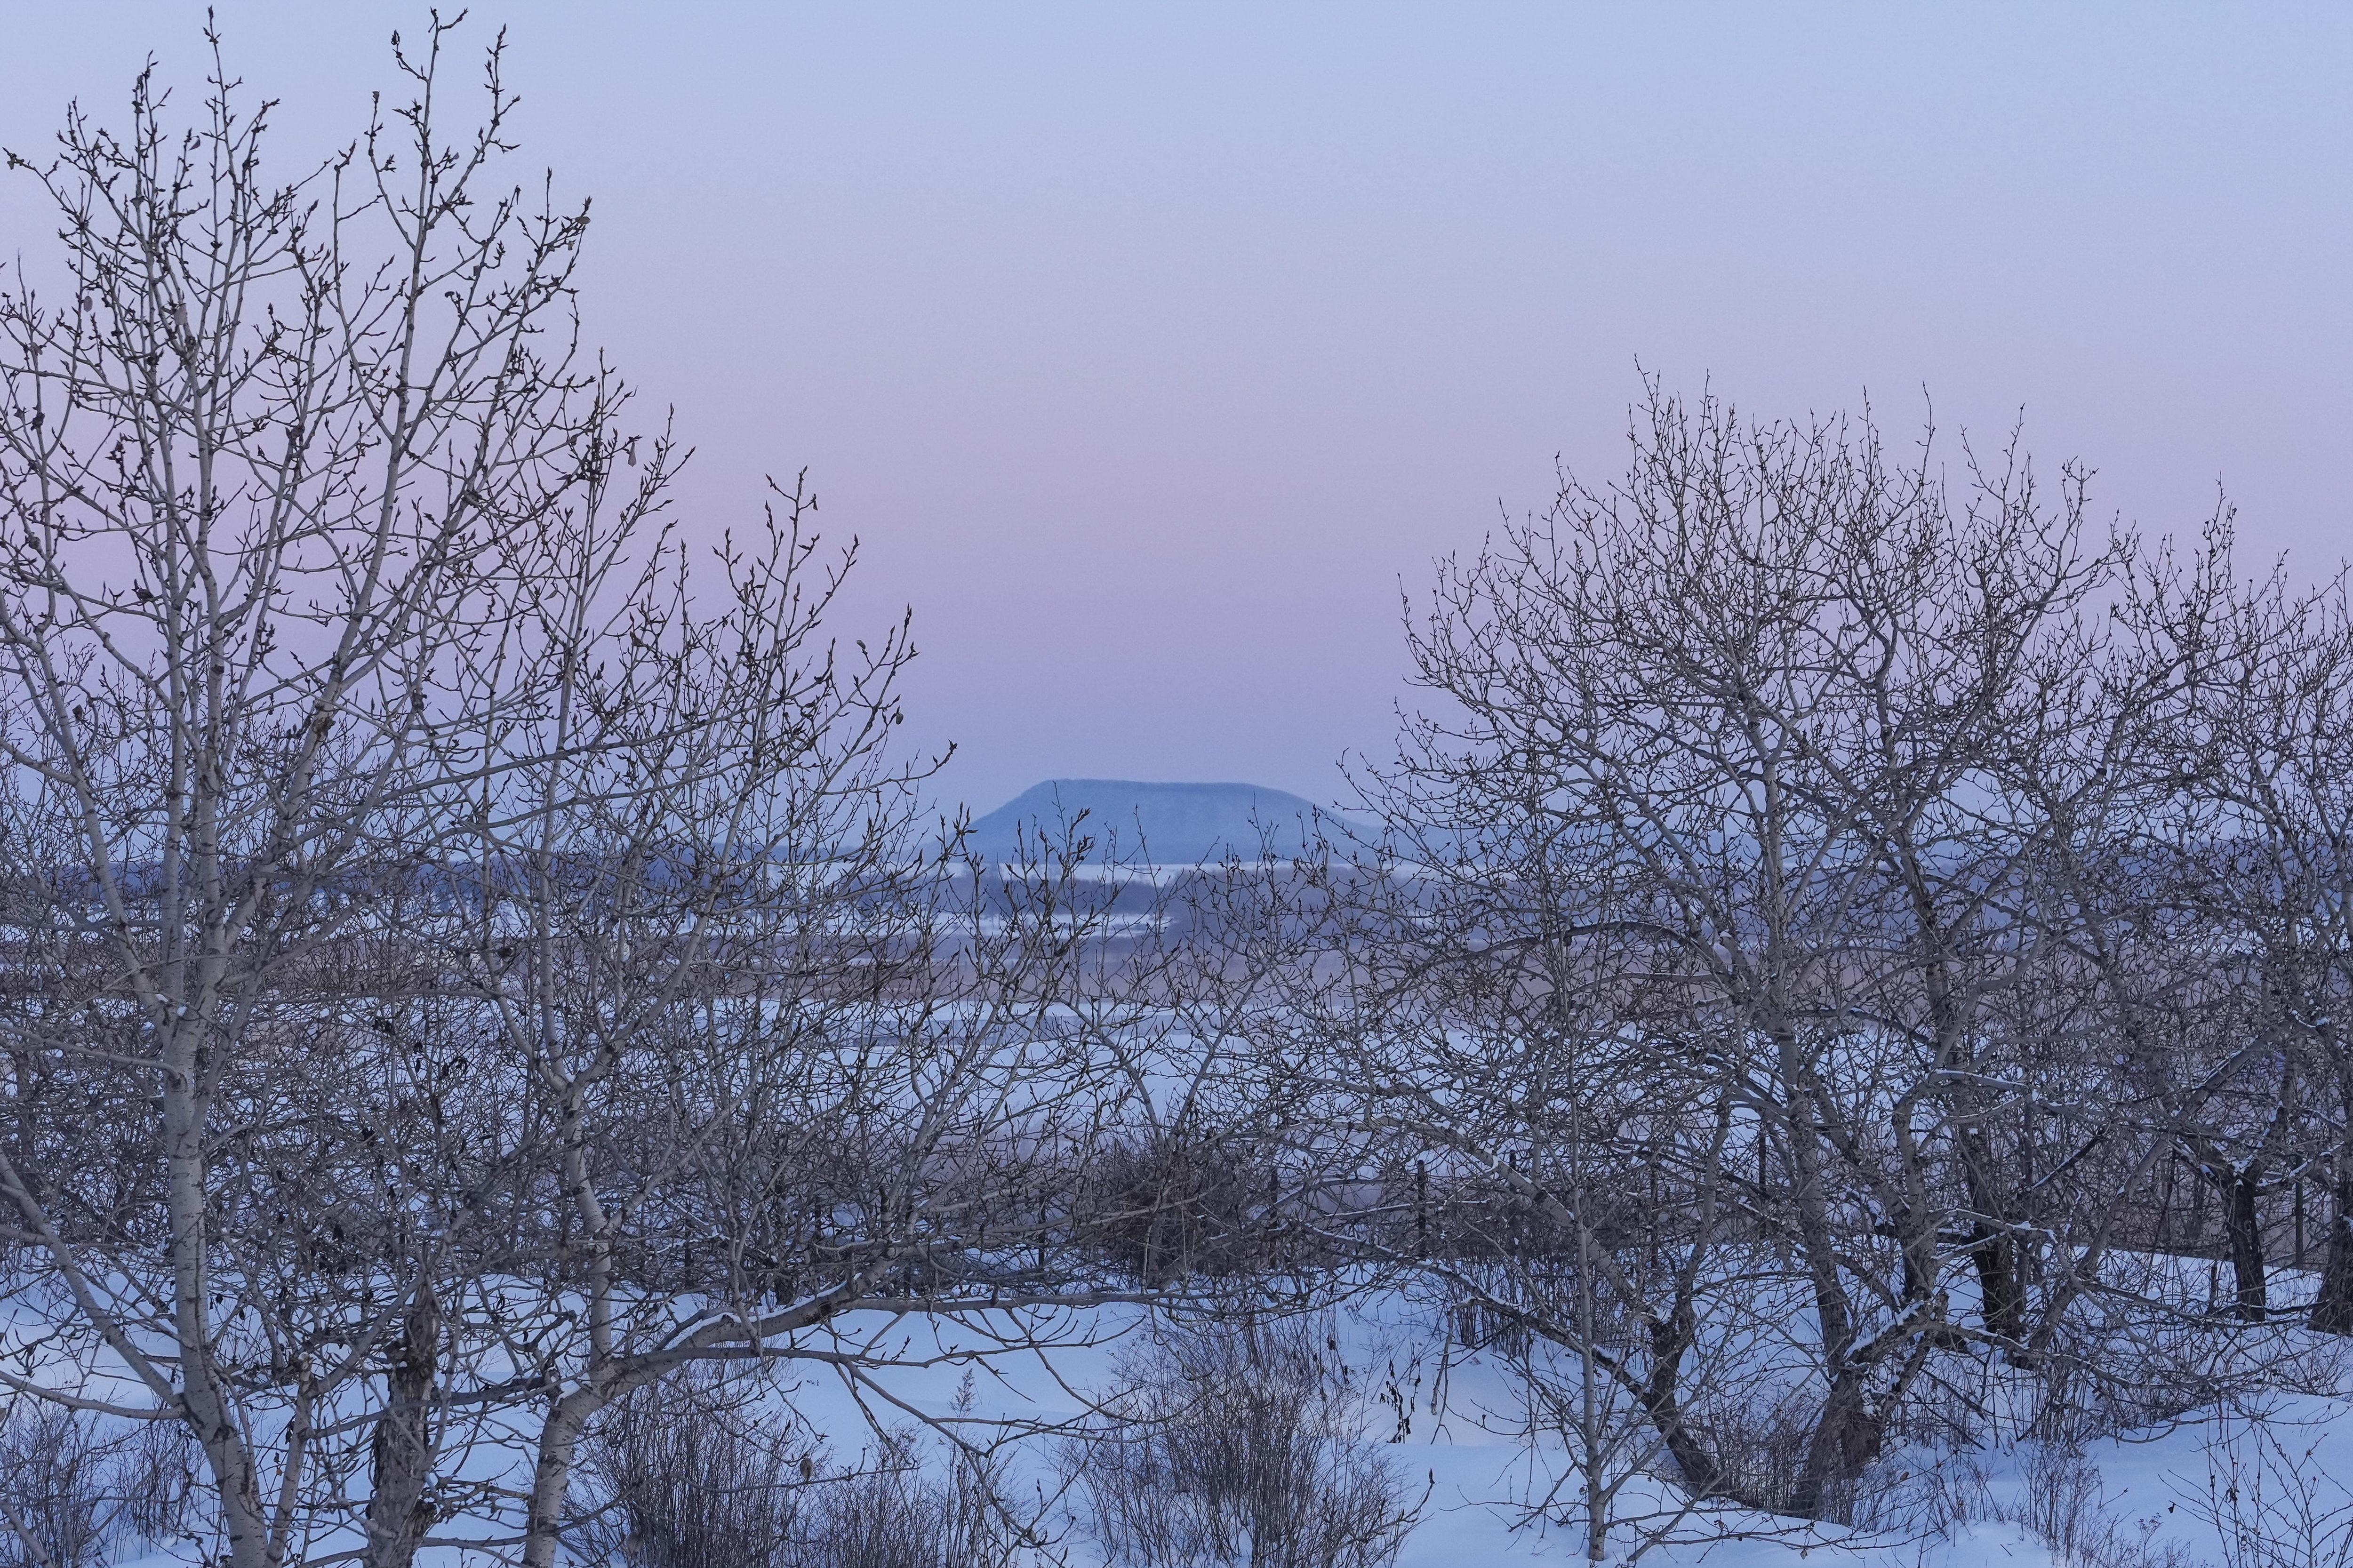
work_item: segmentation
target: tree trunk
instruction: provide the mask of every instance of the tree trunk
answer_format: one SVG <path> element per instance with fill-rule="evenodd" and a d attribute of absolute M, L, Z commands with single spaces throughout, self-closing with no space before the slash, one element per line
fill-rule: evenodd
<path fill-rule="evenodd" d="M 1810 1068 L 1803 1060 L 1793 1036 L 1776 1031 L 1781 1077 L 1790 1088 L 1792 1112 L 1785 1125 L 1793 1156 L 1792 1210 L 1812 1290 L 1826 1365 L 1831 1370 L 1825 1406 L 1811 1440 L 1791 1506 L 1802 1517 L 1823 1518 L 1825 1509 L 1840 1512 L 1846 1505 L 1847 1486 L 1877 1452 L 1877 1423 L 1869 1411 L 1862 1371 L 1849 1363 L 1856 1340 L 1852 1308 L 1839 1277 L 1839 1258 L 1829 1213 L 1818 1135 L 1810 1125 Z"/>
<path fill-rule="evenodd" d="M 2014 1236 L 1980 1220 L 1973 1224 L 1970 1250 L 1979 1281 L 1982 1320 L 1989 1332 L 2021 1344 L 2026 1335 L 2026 1297 L 2019 1266 L 2019 1249 Z"/>
<path fill-rule="evenodd" d="M 2262 1321 L 2267 1314 L 2267 1271 L 2258 1205 L 2261 1184 L 2257 1165 L 2232 1173 L 2225 1194 L 2225 1227 L 2229 1253 L 2234 1274 L 2236 1314 L 2248 1321 Z"/>
<path fill-rule="evenodd" d="M 2017 1346 L 2026 1336 L 2026 1301 L 2017 1235 L 2007 1223 L 2014 1208 L 2001 1178 L 2001 1166 L 1985 1130 L 1986 1113 L 1976 1088 L 1964 1077 L 1954 1091 L 1953 1107 L 1957 1125 L 1957 1144 L 1966 1188 L 1977 1216 L 1971 1223 L 1969 1255 L 1980 1284 L 1980 1317 L 1988 1331 Z M 1966 1047 L 1967 1036 L 1957 1023 L 1940 1032 L 1940 1053 L 1965 1068 L 1972 1065 Z M 1951 981 L 1940 975 L 1931 975 L 1932 989 L 1940 1000 L 1940 1012 L 1950 1007 Z M 1915 1265 L 1907 1258 L 1907 1273 Z"/>
<path fill-rule="evenodd" d="M 197 1095 L 167 1091 L 165 1098 L 166 1142 L 166 1212 L 172 1226 L 167 1253 L 173 1274 L 173 1325 L 181 1358 L 182 1404 L 214 1479 L 230 1568 L 276 1568 L 277 1560 L 264 1512 L 255 1464 L 213 1361 L 216 1328 L 210 1318 L 209 1216 L 206 1210 L 206 1160 L 203 1141 L 208 1102 Z M 195 1056 L 182 1038 L 169 1037 L 164 1058 L 193 1079 Z"/>
<path fill-rule="evenodd" d="M 1827 1402 L 1809 1443 L 1804 1463 L 1790 1505 L 1793 1512 L 1802 1517 L 1846 1523 L 1851 1510 L 1852 1484 L 1879 1453 L 1883 1435 L 1882 1418 L 1872 1412 L 1866 1395 L 1863 1372 L 1848 1366 L 1834 1375 Z"/>
<path fill-rule="evenodd" d="M 1695 1316 L 1686 1303 L 1671 1317 L 1653 1321 L 1649 1328 L 1652 1355 L 1651 1373 L 1641 1393 L 1643 1411 L 1681 1471 L 1686 1489 L 1694 1496 L 1704 1498 L 1735 1496 L 1719 1464 L 1682 1417 L 1679 1385 L 1683 1359 L 1696 1333 Z M 1756 1507 L 1756 1500 L 1736 1496 L 1734 1500 Z"/>
<path fill-rule="evenodd" d="M 417 1551 L 437 1515 L 427 1493 L 434 1472 L 437 1446 L 431 1398 L 437 1376 L 442 1325 L 438 1303 L 423 1285 L 406 1317 L 387 1373 L 386 1405 L 376 1425 L 371 1449 L 372 1489 L 367 1510 L 368 1541 L 364 1558 L 365 1568 L 411 1568 Z"/>
<path fill-rule="evenodd" d="M 2333 1202 L 2318 1293 L 2307 1321 L 2311 1330 L 2353 1336 L 2353 1167 L 2341 1157 L 2330 1185 Z"/>
<path fill-rule="evenodd" d="M 521 1562 L 523 1568 L 557 1568 L 560 1536 L 578 1443 L 588 1421 L 611 1400 L 609 1390 L 581 1387 L 557 1400 L 541 1430 L 532 1485 L 527 1500 L 528 1513 Z"/>

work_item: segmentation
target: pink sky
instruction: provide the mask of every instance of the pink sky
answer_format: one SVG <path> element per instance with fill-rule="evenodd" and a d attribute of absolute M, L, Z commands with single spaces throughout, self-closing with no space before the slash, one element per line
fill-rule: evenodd
<path fill-rule="evenodd" d="M 2226 484 L 2250 551 L 2316 575 L 2348 552 L 2344 431 L 2353 390 L 2353 9 L 2332 5 L 983 5 L 530 4 L 475 8 L 510 25 L 528 155 L 596 204 L 587 306 L 593 329 L 655 404 L 672 403 L 702 455 L 689 490 L 695 526 L 713 531 L 755 502 L 760 472 L 809 468 L 830 530 L 864 538 L 869 561 L 843 632 L 913 604 L 923 657 L 910 729 L 963 746 L 946 787 L 982 810 L 1048 775 L 1249 780 L 1328 799 L 1341 752 L 1384 747 L 1403 668 L 1397 593 L 1426 583 L 1430 557 L 1548 498 L 1554 454 L 1594 472 L 1615 468 L 1638 360 L 1683 389 L 1710 382 L 1753 412 L 1801 414 L 1873 400 L 1892 429 L 1915 424 L 1929 389 L 1942 426 L 1996 433 L 2022 408 L 2040 460 L 2091 462 L 2103 501 L 2154 531 L 2194 527 Z M 0 61 L 0 142 L 37 149 L 69 96 L 111 111 L 147 51 L 194 79 L 200 5 L 9 5 Z M 422 8 L 222 2 L 233 54 L 252 83 L 284 98 L 289 153 L 355 129 L 385 70 L 383 37 Z M 37 247 L 23 190 L 0 187 L 0 247 Z"/>

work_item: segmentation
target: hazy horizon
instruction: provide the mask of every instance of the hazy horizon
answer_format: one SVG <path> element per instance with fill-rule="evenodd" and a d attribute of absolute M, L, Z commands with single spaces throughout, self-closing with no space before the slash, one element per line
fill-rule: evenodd
<path fill-rule="evenodd" d="M 2227 486 L 2249 565 L 2287 550 L 2299 577 L 2333 568 L 2348 547 L 2332 452 L 2353 395 L 2352 15 L 2336 7 L 849 7 L 531 4 L 476 7 L 462 49 L 508 24 L 524 164 L 596 205 L 583 298 L 591 333 L 701 451 L 684 492 L 691 528 L 710 536 L 757 506 L 759 475 L 807 469 L 831 534 L 863 538 L 867 563 L 834 627 L 847 638 L 913 605 L 920 647 L 909 731 L 963 746 L 942 788 L 983 812 L 1043 779 L 1236 780 L 1329 800 L 1339 752 L 1384 748 L 1404 666 L 1398 595 L 1427 584 L 1430 558 L 1550 500 L 1555 456 L 1596 477 L 1615 471 L 1641 366 L 1768 416 L 1873 404 L 1890 437 L 1907 441 L 1933 405 L 1943 435 L 2002 436 L 2021 409 L 2039 463 L 2089 462 L 2098 503 L 2156 533 L 2196 529 Z M 187 94 L 202 81 L 201 5 L 8 5 L 0 143 L 37 153 L 72 98 L 112 123 L 150 51 Z M 364 125 L 369 89 L 391 83 L 385 34 L 422 28 L 421 6 L 220 4 L 232 65 L 282 109 L 282 170 Z M 0 184 L 0 249 L 39 253 L 46 227 L 20 175 Z"/>

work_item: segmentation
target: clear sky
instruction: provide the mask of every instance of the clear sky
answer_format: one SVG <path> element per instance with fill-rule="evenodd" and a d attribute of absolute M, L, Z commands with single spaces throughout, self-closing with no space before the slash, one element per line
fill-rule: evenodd
<path fill-rule="evenodd" d="M 596 204 L 586 302 L 593 331 L 701 448 L 688 494 L 696 526 L 712 531 L 755 502 L 760 473 L 809 468 L 830 531 L 863 537 L 868 564 L 842 631 L 913 604 L 923 656 L 910 730 L 963 747 L 946 785 L 982 810 L 1048 775 L 1247 780 L 1331 798 L 1340 752 L 1385 746 L 1403 667 L 1398 593 L 1427 582 L 1430 557 L 1549 499 L 1555 457 L 1597 473 L 1615 468 L 1639 362 L 1683 390 L 1707 383 L 1757 414 L 1829 410 L 1870 397 L 1891 427 L 1922 417 L 1992 435 L 2022 412 L 2039 460 L 2092 463 L 2101 502 L 2153 531 L 2193 529 L 2226 486 L 2249 549 L 2315 576 L 2353 549 L 2346 468 L 2353 374 L 2353 5 L 1161 5 L 611 4 L 514 0 L 473 10 L 509 27 L 528 153 Z M 0 0 L 0 143 L 38 148 L 71 96 L 111 113 L 151 49 L 184 81 L 198 77 L 201 5 Z M 387 68 L 384 37 L 422 6 L 218 0 L 234 59 L 254 85 L 282 98 L 289 153 L 355 131 Z M 0 188 L 0 248 L 38 246 L 23 190 Z"/>

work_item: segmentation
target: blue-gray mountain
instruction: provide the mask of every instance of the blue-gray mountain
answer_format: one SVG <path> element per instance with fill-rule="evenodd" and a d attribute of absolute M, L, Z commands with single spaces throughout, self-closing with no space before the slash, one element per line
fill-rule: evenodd
<path fill-rule="evenodd" d="M 1279 856 L 1298 853 L 1316 807 L 1306 799 L 1280 790 L 1236 783 L 1156 783 L 1093 779 L 1059 779 L 1039 784 L 974 822 L 970 849 L 986 858 L 1002 860 L 1016 857 L 1022 831 L 1030 835 L 1027 854 L 1037 854 L 1037 832 L 1059 843 L 1065 825 L 1083 818 L 1077 831 L 1096 842 L 1092 858 L 1146 859 L 1158 864 L 1188 864 L 1218 859 L 1229 853 L 1256 859 L 1264 845 Z"/>

